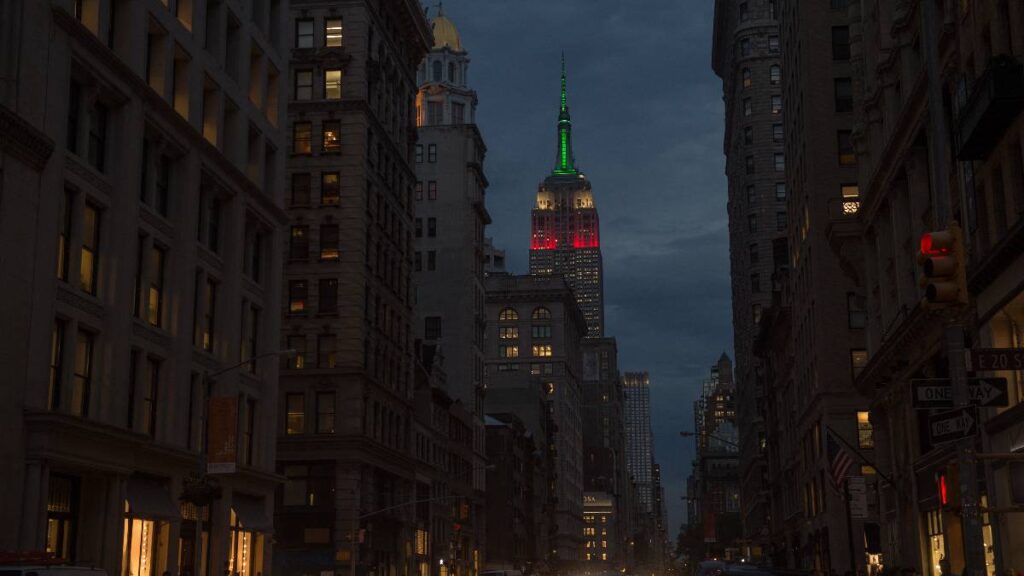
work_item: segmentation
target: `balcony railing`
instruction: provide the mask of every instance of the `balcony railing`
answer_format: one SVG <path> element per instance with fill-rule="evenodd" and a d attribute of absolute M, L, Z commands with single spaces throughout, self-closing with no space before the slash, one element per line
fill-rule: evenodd
<path fill-rule="evenodd" d="M 1002 137 L 1006 130 L 1024 106 L 1024 64 L 1011 56 L 1002 56 L 991 59 L 983 75 L 976 81 L 970 94 L 958 113 L 958 145 L 957 156 L 959 160 L 984 160 Z"/>

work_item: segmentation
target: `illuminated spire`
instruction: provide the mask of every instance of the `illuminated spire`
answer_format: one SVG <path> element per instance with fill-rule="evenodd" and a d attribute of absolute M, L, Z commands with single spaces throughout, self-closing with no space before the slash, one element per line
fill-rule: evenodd
<path fill-rule="evenodd" d="M 560 109 L 558 123 L 558 146 L 555 167 L 552 173 L 556 175 L 574 175 L 578 174 L 574 161 L 572 150 L 571 123 L 569 108 L 567 102 L 567 89 L 565 60 L 563 51 L 561 63 L 561 84 Z"/>

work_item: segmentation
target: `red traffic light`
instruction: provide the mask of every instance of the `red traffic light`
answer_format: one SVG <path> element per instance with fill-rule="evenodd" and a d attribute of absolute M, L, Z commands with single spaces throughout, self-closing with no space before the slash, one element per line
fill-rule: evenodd
<path fill-rule="evenodd" d="M 925 233 L 921 236 L 920 243 L 920 253 L 924 256 L 941 256 L 948 255 L 953 251 L 954 243 L 954 235 L 948 231 L 934 231 Z"/>
<path fill-rule="evenodd" d="M 949 503 L 949 498 L 947 478 L 945 473 L 940 473 L 937 479 L 940 504 L 946 507 Z"/>

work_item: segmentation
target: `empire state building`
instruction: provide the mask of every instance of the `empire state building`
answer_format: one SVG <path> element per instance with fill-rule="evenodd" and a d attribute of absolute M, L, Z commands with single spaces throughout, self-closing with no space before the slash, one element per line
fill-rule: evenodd
<path fill-rule="evenodd" d="M 535 206 L 531 213 L 532 227 L 530 258 L 530 274 L 562 274 L 570 285 L 587 322 L 587 337 L 602 337 L 604 332 L 603 273 L 598 214 L 594 204 L 591 183 L 576 167 L 572 149 L 572 127 L 567 97 L 564 57 L 562 63 L 560 109 L 558 119 L 558 139 L 555 167 L 539 186 Z"/>

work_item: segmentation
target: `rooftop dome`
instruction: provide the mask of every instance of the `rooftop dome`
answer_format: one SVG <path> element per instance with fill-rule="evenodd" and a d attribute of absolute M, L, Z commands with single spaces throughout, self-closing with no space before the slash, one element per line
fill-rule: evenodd
<path fill-rule="evenodd" d="M 432 19 L 432 28 L 434 39 L 433 49 L 438 49 L 448 47 L 453 50 L 459 52 L 463 51 L 459 34 L 453 22 L 444 15 L 443 11 L 439 11 L 438 15 Z"/>

